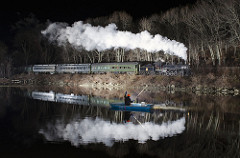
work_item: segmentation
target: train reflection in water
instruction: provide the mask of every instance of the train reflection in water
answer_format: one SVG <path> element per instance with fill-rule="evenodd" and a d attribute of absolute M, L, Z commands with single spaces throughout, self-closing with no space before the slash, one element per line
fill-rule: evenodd
<path fill-rule="evenodd" d="M 58 102 L 72 104 L 84 105 L 101 106 L 105 106 L 109 107 L 110 102 L 121 102 L 121 100 L 117 99 L 106 99 L 104 98 L 87 95 L 80 95 L 70 94 L 56 93 L 52 91 L 48 92 L 42 92 L 34 91 L 29 94 L 29 95 L 31 98 L 44 101 Z"/>

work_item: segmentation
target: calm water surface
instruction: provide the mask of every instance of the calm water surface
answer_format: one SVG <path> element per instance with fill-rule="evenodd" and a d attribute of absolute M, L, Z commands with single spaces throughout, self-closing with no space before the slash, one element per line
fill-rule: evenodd
<path fill-rule="evenodd" d="M 145 91 L 139 97 L 139 103 L 143 101 L 160 105 L 165 109 L 157 109 L 146 112 L 136 111 L 118 111 L 110 108 L 109 103 L 116 102 L 122 102 L 124 92 L 115 90 L 110 91 L 90 90 L 83 90 L 81 91 L 61 89 L 48 90 L 40 88 L 0 88 L 0 154 L 2 158 L 13 157 L 92 157 L 191 157 L 240 157 L 240 100 L 239 96 L 217 96 L 195 95 Z M 142 90 L 130 90 L 133 99 Z"/>

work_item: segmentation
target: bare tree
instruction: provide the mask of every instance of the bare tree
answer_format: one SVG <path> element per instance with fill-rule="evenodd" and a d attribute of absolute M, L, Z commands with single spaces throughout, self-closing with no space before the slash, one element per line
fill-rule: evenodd
<path fill-rule="evenodd" d="M 238 48 L 239 50 L 240 36 L 240 2 L 236 0 L 219 0 L 220 6 L 222 12 L 221 17 L 223 21 L 224 21 L 226 26 L 226 30 L 227 34 L 230 34 L 227 39 L 227 42 L 223 43 L 225 44 L 225 53 L 227 53 L 229 45 L 233 48 L 233 54 L 235 58 L 237 57 L 236 54 Z"/>
<path fill-rule="evenodd" d="M 110 24 L 111 23 L 117 24 L 115 25 L 119 28 L 117 29 L 124 30 L 130 30 L 132 24 L 132 20 L 133 20 L 131 15 L 130 15 L 124 11 L 116 11 L 111 15 L 110 15 L 108 20 Z"/>
<path fill-rule="evenodd" d="M 124 11 L 120 11 L 119 13 L 119 17 L 122 29 L 125 30 L 129 30 L 131 26 L 132 22 L 132 16 L 128 14 L 128 13 Z"/>
<path fill-rule="evenodd" d="M 32 55 L 33 55 L 31 49 L 31 44 L 29 42 L 31 41 L 28 39 L 24 39 L 25 36 L 24 35 L 20 33 L 21 34 L 18 34 L 15 38 L 16 43 L 15 44 L 17 45 L 17 49 L 23 54 L 22 57 L 23 57 L 22 59 L 24 60 L 24 64 L 27 65 L 29 64 L 29 60 Z M 29 34 L 28 34 L 28 35 L 32 36 Z"/>
<path fill-rule="evenodd" d="M 152 26 L 152 21 L 151 20 L 146 18 L 142 18 L 141 20 L 140 18 L 139 25 L 139 31 L 141 31 L 148 30 L 146 31 L 151 32 Z"/>
<path fill-rule="evenodd" d="M 8 50 L 7 45 L 0 41 L 0 62 L 4 61 L 5 57 L 6 57 L 7 53 Z"/>
<path fill-rule="evenodd" d="M 43 39 L 41 43 L 41 55 L 40 57 L 42 61 L 40 61 L 46 64 L 54 63 L 57 59 L 57 52 L 56 54 L 57 49 L 56 46 L 55 46 L 51 44 L 49 44 L 49 42 L 47 40 Z"/>
<path fill-rule="evenodd" d="M 12 30 L 14 34 L 13 42 L 14 50 L 15 54 L 14 54 L 17 59 L 14 63 L 18 63 L 20 65 L 25 65 L 32 64 L 38 62 L 39 62 L 40 58 L 39 59 L 41 52 L 41 30 L 43 25 L 39 23 L 38 19 L 33 15 L 31 13 L 31 15 L 25 18 L 18 21 L 12 26 Z"/>
<path fill-rule="evenodd" d="M 188 34 L 189 34 L 187 38 L 188 38 L 189 56 L 188 60 L 191 61 L 191 58 L 197 57 L 194 54 L 199 51 L 199 48 L 204 47 L 207 47 L 210 53 L 211 61 L 212 59 L 212 64 L 215 65 L 215 56 L 214 49 L 212 44 L 213 42 L 212 35 L 214 34 L 213 29 L 211 23 L 211 16 L 208 15 L 208 12 L 205 11 L 209 9 L 209 7 L 210 7 L 208 3 L 202 2 L 197 5 L 195 5 L 199 7 L 195 7 L 188 17 L 187 19 L 186 17 L 184 22 L 188 25 Z M 199 43 L 204 43 L 204 46 L 202 45 L 198 46 L 199 41 L 201 42 Z"/>
<path fill-rule="evenodd" d="M 231 41 L 238 40 L 236 41 L 240 42 L 240 11 L 239 6 L 240 8 L 240 2 L 235 0 L 219 0 L 220 8 L 221 9 L 223 14 L 221 15 L 224 21 L 226 21 L 226 22 L 231 29 L 228 29 L 232 36 L 230 37 L 232 37 Z"/>
<path fill-rule="evenodd" d="M 94 26 L 100 26 L 98 25 L 102 26 L 106 26 L 108 23 L 108 17 L 107 17 L 101 16 L 103 17 L 89 18 L 85 20 L 85 23 L 88 23 Z"/>
<path fill-rule="evenodd" d="M 127 12 L 123 11 L 118 11 L 114 12 L 110 17 L 109 15 L 109 22 L 111 23 L 115 23 L 119 30 L 130 30 L 132 25 L 132 19 L 133 21 L 131 14 L 130 16 Z M 124 62 L 125 60 L 125 49 L 123 48 L 117 48 L 119 49 L 115 49 L 116 55 L 115 53 L 116 58 L 115 58 L 117 62 Z"/>
<path fill-rule="evenodd" d="M 102 62 L 103 58 L 104 52 L 102 52 L 97 50 L 93 51 L 97 54 L 97 61 L 98 63 Z"/>
<path fill-rule="evenodd" d="M 115 49 L 116 55 L 116 61 L 119 62 L 124 62 L 125 60 L 125 49 L 121 48 L 117 48 L 119 49 Z"/>
<path fill-rule="evenodd" d="M 7 59 L 7 53 L 8 49 L 6 45 L 5 43 L 4 45 L 4 43 L 0 41 L 0 77 L 5 77 L 7 73 L 7 68 L 8 64 Z"/>

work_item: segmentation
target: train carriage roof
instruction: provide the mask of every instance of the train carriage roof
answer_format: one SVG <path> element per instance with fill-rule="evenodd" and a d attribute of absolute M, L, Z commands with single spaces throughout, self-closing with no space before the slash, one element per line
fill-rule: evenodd
<path fill-rule="evenodd" d="M 88 63 L 84 63 L 82 64 L 57 64 L 57 66 L 87 66 L 92 65 Z"/>
<path fill-rule="evenodd" d="M 95 63 L 91 65 L 93 66 L 97 66 L 100 65 L 98 66 L 103 65 L 138 65 L 138 62 L 119 62 L 115 63 Z"/>
<path fill-rule="evenodd" d="M 43 64 L 39 65 L 37 64 L 32 66 L 36 67 L 40 66 L 38 67 L 47 66 L 56 66 L 56 64 Z"/>

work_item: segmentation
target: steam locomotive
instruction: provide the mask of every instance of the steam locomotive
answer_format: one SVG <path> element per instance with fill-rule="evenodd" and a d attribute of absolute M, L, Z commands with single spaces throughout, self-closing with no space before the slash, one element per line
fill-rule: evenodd
<path fill-rule="evenodd" d="M 56 64 L 34 65 L 29 65 L 31 66 L 24 67 L 24 71 L 27 72 L 32 72 L 37 74 L 40 73 L 48 73 L 52 74 L 61 73 L 72 73 L 91 74 L 112 73 L 122 73 L 146 75 L 159 75 L 176 76 L 178 75 L 183 76 L 187 76 L 191 74 L 191 71 L 189 66 L 184 64 L 172 64 L 164 63 L 159 61 L 159 62 L 148 63 L 144 62 L 132 62 L 110 63 L 105 63 L 83 64 Z"/>

